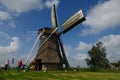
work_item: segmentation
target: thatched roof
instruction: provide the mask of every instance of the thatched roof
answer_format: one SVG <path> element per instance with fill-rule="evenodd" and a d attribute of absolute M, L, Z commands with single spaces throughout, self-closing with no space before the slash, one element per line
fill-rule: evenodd
<path fill-rule="evenodd" d="M 46 29 L 45 30 L 44 34 L 51 34 L 54 30 L 55 28 L 44 27 L 44 28 L 42 28 L 38 30 L 38 34 L 44 30 L 42 29 Z M 54 35 L 58 35 L 59 33 L 57 30 L 54 34 Z"/>

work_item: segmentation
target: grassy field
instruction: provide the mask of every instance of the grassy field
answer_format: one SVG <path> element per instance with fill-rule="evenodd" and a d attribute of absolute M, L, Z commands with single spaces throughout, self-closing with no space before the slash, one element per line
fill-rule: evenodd
<path fill-rule="evenodd" d="M 120 73 L 115 73 L 99 72 L 88 72 L 72 71 L 66 71 L 68 72 L 62 71 L 49 71 L 45 72 L 41 71 L 36 71 L 22 72 L 18 72 L 14 70 L 15 71 L 0 71 L 0 80 L 120 80 Z"/>

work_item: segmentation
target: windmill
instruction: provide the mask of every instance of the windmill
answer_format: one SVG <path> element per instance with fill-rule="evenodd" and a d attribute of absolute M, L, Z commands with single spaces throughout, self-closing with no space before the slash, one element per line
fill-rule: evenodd
<path fill-rule="evenodd" d="M 78 24 L 83 22 L 84 20 L 85 22 L 85 17 L 83 15 L 82 10 L 79 11 L 72 16 L 62 25 L 63 31 L 60 32 L 59 29 L 58 21 L 56 11 L 55 5 L 52 6 L 51 14 L 52 28 L 48 27 L 45 27 L 38 30 L 38 33 L 39 35 L 28 56 L 28 59 L 27 57 L 25 64 L 29 60 L 30 56 L 31 55 L 35 45 L 37 44 L 38 39 L 40 39 L 40 43 L 37 54 L 34 60 L 35 66 L 35 70 L 61 70 L 63 69 L 63 65 L 67 70 L 69 67 L 69 63 L 66 56 L 63 45 L 62 41 L 60 37 L 61 37 L 61 34 L 64 34 L 70 30 Z"/>

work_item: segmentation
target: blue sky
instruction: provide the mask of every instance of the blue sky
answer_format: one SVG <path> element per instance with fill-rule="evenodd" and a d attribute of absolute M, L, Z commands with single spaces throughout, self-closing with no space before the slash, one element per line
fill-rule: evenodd
<path fill-rule="evenodd" d="M 61 36 L 62 40 L 63 40 L 64 46 L 69 62 L 71 66 L 75 66 L 79 65 L 82 67 L 86 67 L 86 62 L 83 60 L 88 57 L 89 57 L 87 52 L 91 49 L 92 45 L 95 45 L 98 41 L 102 41 L 107 51 L 107 58 L 111 61 L 109 62 L 114 62 L 120 60 L 120 16 L 120 11 L 119 7 L 120 0 L 0 0 L 0 65 L 3 65 L 5 61 L 9 59 L 10 61 L 13 57 L 17 63 L 18 59 L 22 59 L 25 60 L 36 39 L 38 35 L 36 32 L 39 29 L 45 27 L 52 27 L 51 22 L 51 8 L 52 4 L 56 4 L 57 8 L 57 12 L 59 24 L 59 29 L 61 30 L 62 29 L 60 25 L 61 25 L 71 16 L 76 12 L 82 9 L 83 13 L 86 18 L 85 22 L 79 25 L 78 25 L 67 33 Z M 36 49 L 37 51 L 37 46 Z"/>

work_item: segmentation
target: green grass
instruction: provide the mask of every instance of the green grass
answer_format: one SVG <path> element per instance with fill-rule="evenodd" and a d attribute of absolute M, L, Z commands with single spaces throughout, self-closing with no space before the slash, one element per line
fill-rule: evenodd
<path fill-rule="evenodd" d="M 15 70 L 11 70 L 9 71 L 0 71 L 0 80 L 120 80 L 120 73 L 115 73 L 109 72 L 111 73 L 103 72 L 88 72 L 72 71 L 67 71 L 69 72 L 61 71 L 49 71 L 45 72 L 41 71 L 36 71 L 22 72 L 18 72 Z"/>

